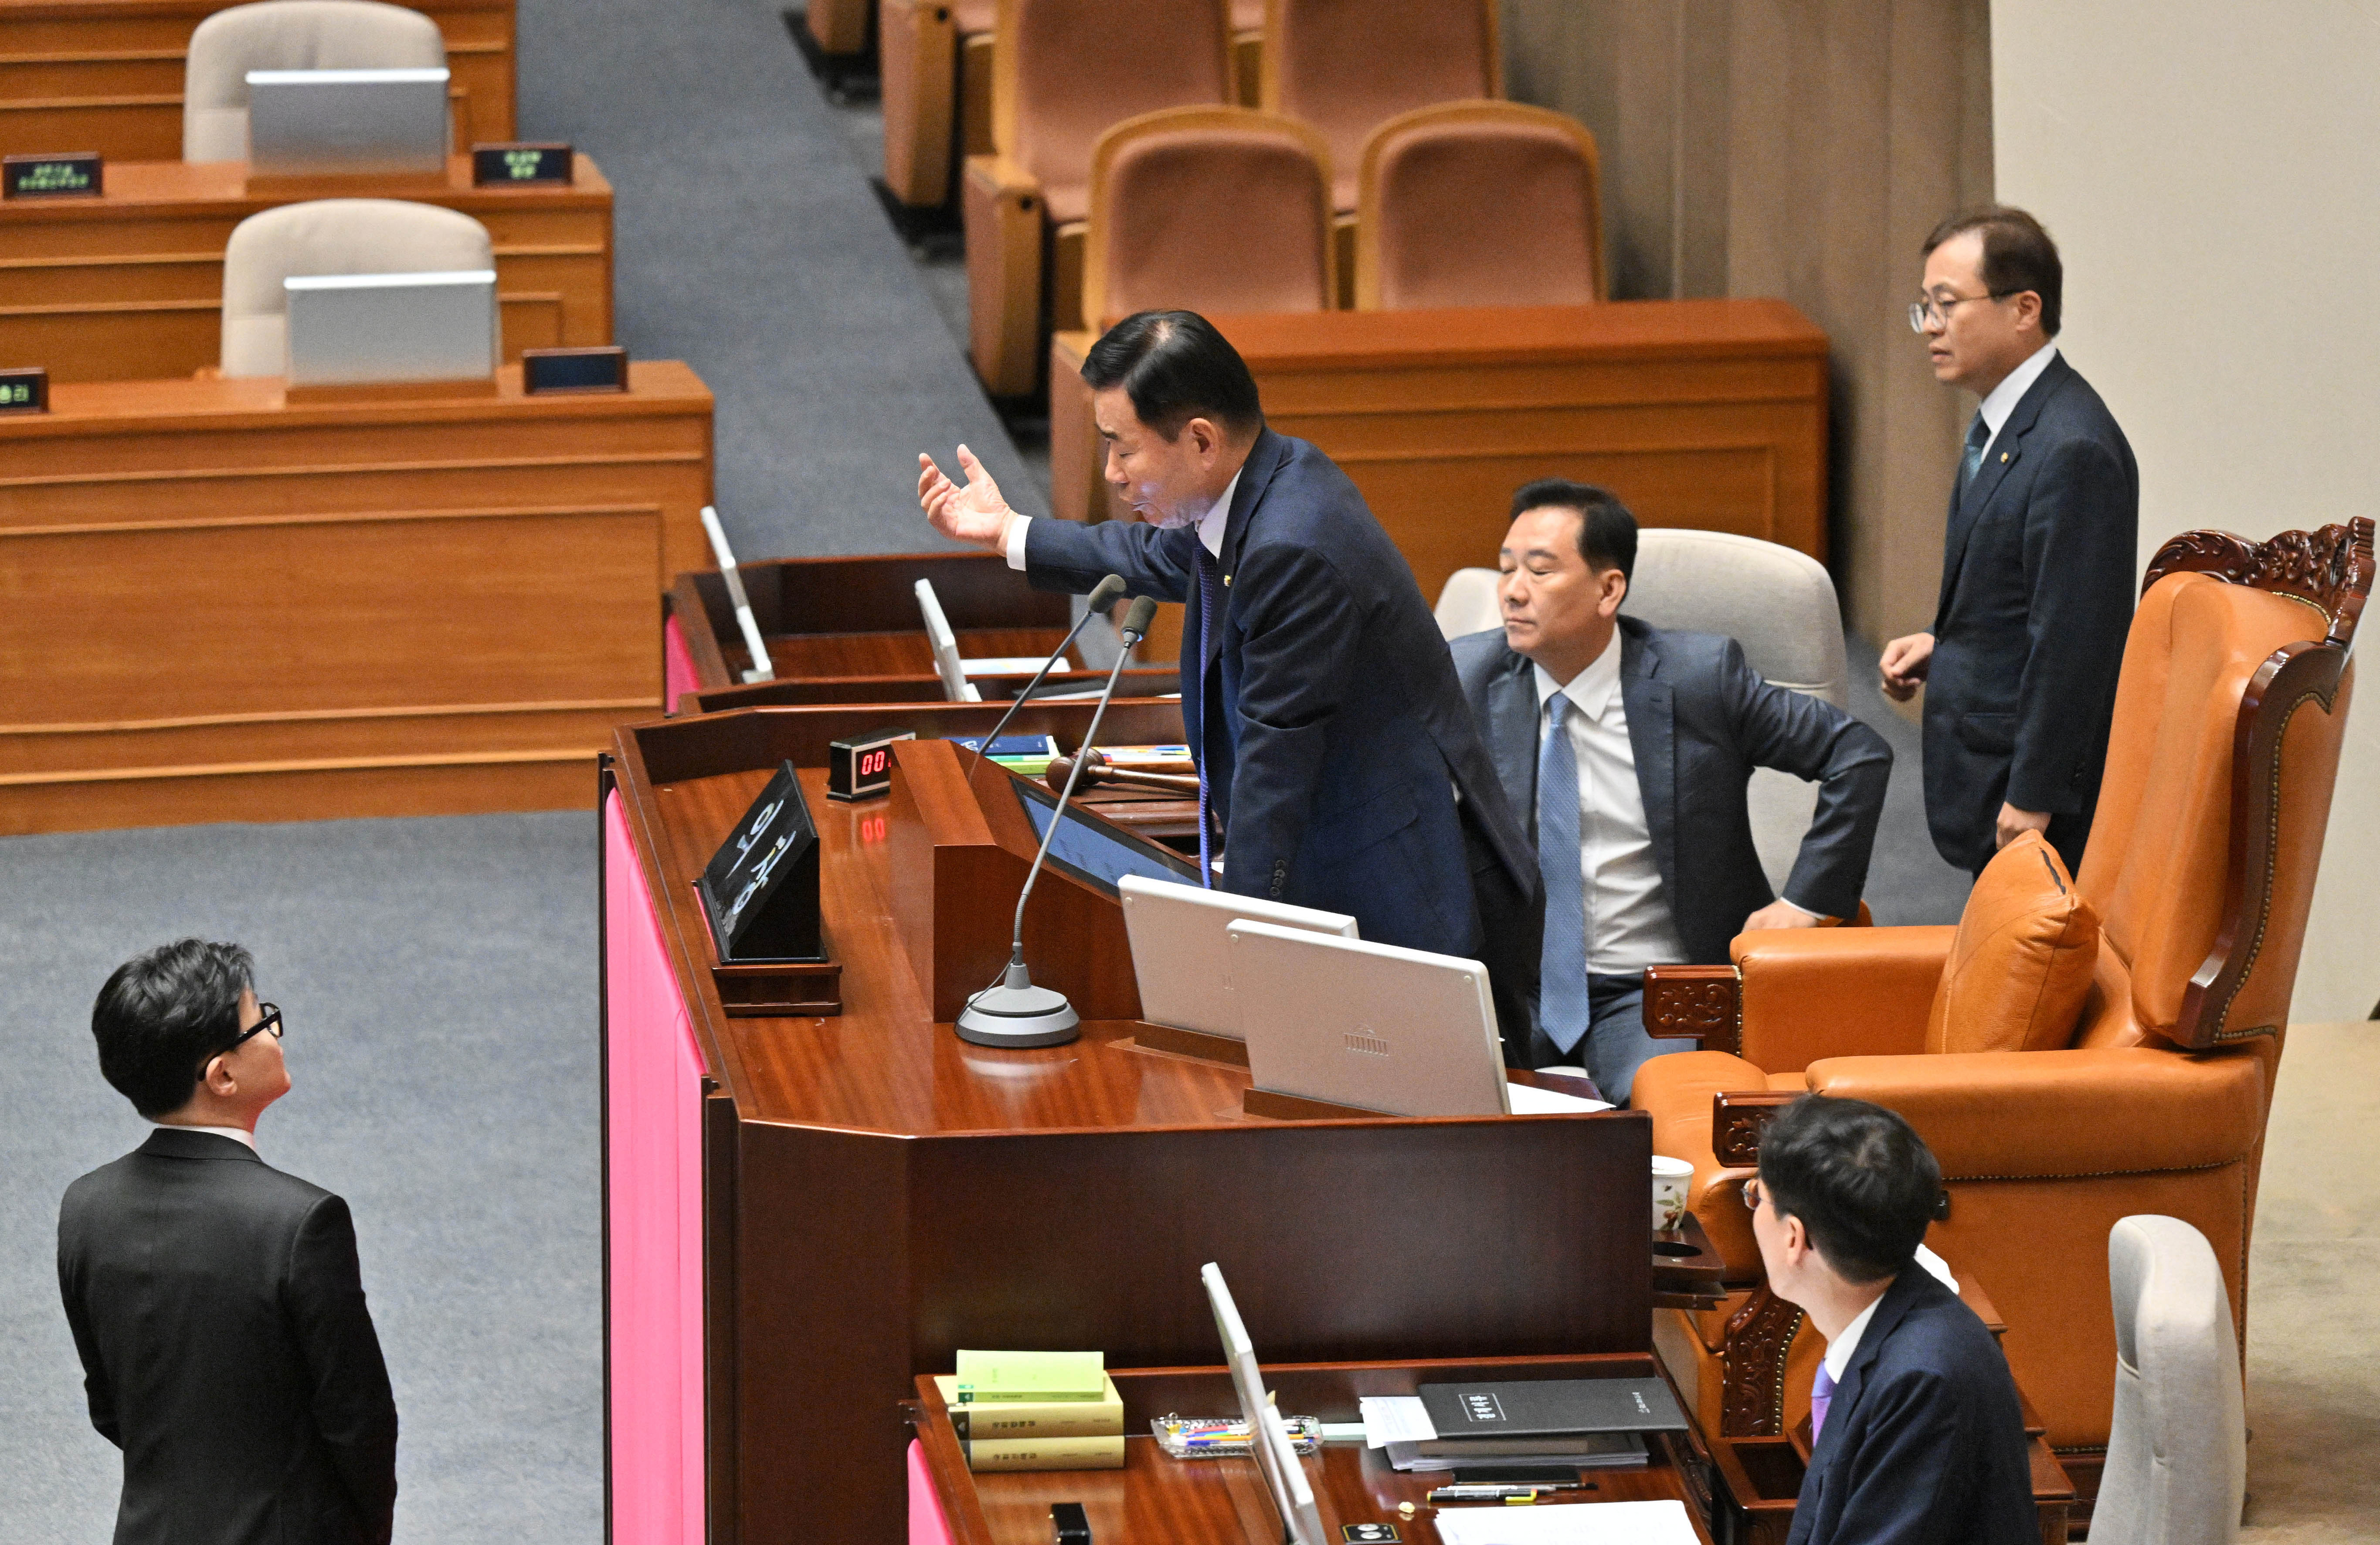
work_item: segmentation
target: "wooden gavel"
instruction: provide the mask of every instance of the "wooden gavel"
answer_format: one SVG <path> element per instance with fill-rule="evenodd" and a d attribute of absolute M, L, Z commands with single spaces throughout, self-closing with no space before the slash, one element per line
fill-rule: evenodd
<path fill-rule="evenodd" d="M 1118 769 L 1096 748 L 1085 753 L 1082 774 L 1076 785 L 1077 790 L 1104 785 L 1138 787 L 1193 797 L 1198 793 L 1197 776 Z M 1066 757 L 1053 758 L 1045 772 L 1045 784 L 1054 793 L 1062 793 L 1073 770 L 1074 759 Z"/>

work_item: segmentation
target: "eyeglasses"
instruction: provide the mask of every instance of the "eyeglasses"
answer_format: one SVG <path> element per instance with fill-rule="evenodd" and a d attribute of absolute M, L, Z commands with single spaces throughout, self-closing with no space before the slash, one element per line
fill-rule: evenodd
<path fill-rule="evenodd" d="M 282 1012 L 275 1004 L 259 1003 L 261 1016 L 258 1023 L 241 1031 L 232 1043 L 214 1055 L 228 1055 L 249 1040 L 260 1034 L 269 1032 L 278 1041 L 284 1035 Z"/>
<path fill-rule="evenodd" d="M 1742 1192 L 1742 1198 L 1746 1209 L 1756 1213 L 1761 1204 L 1763 1195 L 1757 1176 L 1745 1180 Z"/>
<path fill-rule="evenodd" d="M 2000 299 L 2022 291 L 2010 290 L 1971 297 L 1954 296 L 1939 298 L 1928 296 L 1911 303 L 1908 310 L 1909 322 L 1913 332 L 1925 334 L 1930 325 L 1948 326 L 1949 311 L 1958 305 L 1973 301 Z"/>

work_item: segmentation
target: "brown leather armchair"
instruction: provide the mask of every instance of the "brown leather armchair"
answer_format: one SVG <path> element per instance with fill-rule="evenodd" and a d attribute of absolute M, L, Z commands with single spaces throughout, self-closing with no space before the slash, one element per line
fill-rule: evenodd
<path fill-rule="evenodd" d="M 1820 1340 L 1765 1289 L 1742 1195 L 1767 1113 L 1805 1090 L 1872 1100 L 1906 1115 L 1941 1160 L 1948 1202 L 1927 1242 L 1958 1268 L 1987 1282 L 2007 1322 L 2006 1353 L 2081 1493 L 2094 1493 L 2110 1422 L 2114 1344 L 2105 1243 L 2117 1218 L 2147 1211 L 2183 1218 L 2205 1235 L 2225 1264 L 2236 1323 L 2246 1326 L 2246 1265 L 2263 1137 L 2352 690 L 2348 648 L 2374 578 L 2372 520 L 2253 542 L 2216 531 L 2177 537 L 2151 563 L 2126 648 L 2102 793 L 2069 917 L 2042 934 L 2076 944 L 2072 921 L 2095 914 L 2094 955 L 2074 950 L 2069 1007 L 2047 1025 L 1993 1003 L 1993 971 L 1957 988 L 1995 860 L 1961 926 L 1742 935 L 1730 967 L 1659 968 L 1648 974 L 1646 1017 L 1653 1033 L 1700 1036 L 1705 1050 L 1655 1060 L 1640 1073 L 1631 1103 L 1653 1115 L 1656 1150 L 1695 1163 L 1692 1206 L 1740 1285 L 1715 1311 L 1657 1310 L 1656 1343 L 1713 1438 L 1779 1437 L 1803 1417 Z"/>
<path fill-rule="evenodd" d="M 963 199 L 969 289 L 971 357 L 989 393 L 1019 397 L 1035 390 L 1049 330 L 1081 329 L 1081 279 L 1093 149 L 1100 134 L 1123 119 L 1171 106 L 1226 104 L 1231 99 L 1228 8 L 1223 0 L 999 0 L 993 75 L 992 155 L 967 157 Z"/>
<path fill-rule="evenodd" d="M 1437 103 L 1501 97 L 1503 86 L 1498 0 L 1267 0 L 1259 105 L 1313 124 L 1330 145 L 1334 174 L 1332 205 L 1339 217 L 1338 249 L 1342 305 L 1352 301 L 1358 178 L 1366 143 L 1378 128 L 1399 114 Z"/>
<path fill-rule="evenodd" d="M 1422 108 L 1390 118 L 1372 135 L 1363 152 L 1355 227 L 1353 304 L 1360 310 L 1582 304 L 1607 298 L 1597 145 L 1591 132 L 1574 119 L 1545 108 L 1498 102 L 1459 102 Z"/>

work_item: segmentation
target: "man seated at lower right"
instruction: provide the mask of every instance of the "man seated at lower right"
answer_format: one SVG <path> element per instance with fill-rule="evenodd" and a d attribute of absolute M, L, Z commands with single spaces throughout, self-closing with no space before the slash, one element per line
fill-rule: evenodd
<path fill-rule="evenodd" d="M 1798 1499 L 1788 1545 L 2034 1545 L 2040 1538 L 2017 1389 L 1997 1342 L 1976 1315 L 1915 1259 L 1941 1190 L 1938 1163 L 1903 1117 L 1869 1102 L 1808 1094 L 1787 1107 L 1761 1134 L 1757 1175 L 1744 1188 L 1770 1291 L 1803 1308 L 1828 1346 L 1812 1392 L 1812 1456 Z"/>

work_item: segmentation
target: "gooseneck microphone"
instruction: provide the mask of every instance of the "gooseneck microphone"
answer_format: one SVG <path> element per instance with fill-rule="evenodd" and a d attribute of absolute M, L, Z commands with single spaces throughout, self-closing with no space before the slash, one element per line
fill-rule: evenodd
<path fill-rule="evenodd" d="M 1088 594 L 1084 614 L 1024 688 L 1017 693 L 1010 707 L 978 748 L 971 761 L 967 778 L 970 784 L 989 748 L 1053 668 L 1093 615 L 1101 614 L 1124 593 L 1126 583 L 1119 575 L 1108 574 Z M 1128 644 L 1119 658 L 1129 653 Z"/>
<path fill-rule="evenodd" d="M 1132 648 L 1146 638 L 1155 615 L 1156 601 L 1144 597 L 1134 600 L 1122 630 L 1124 647 L 1110 675 L 1086 734 L 1074 757 L 1074 767 L 1061 793 L 1020 894 L 1013 927 L 1012 955 L 998 982 L 971 997 L 954 1025 L 959 1039 L 978 1045 L 1021 1049 L 1067 1043 L 1079 1036 L 1079 1016 L 1062 993 L 1033 985 L 1023 955 L 1022 934 L 1026 905 L 1062 822 L 1073 791 Z"/>

